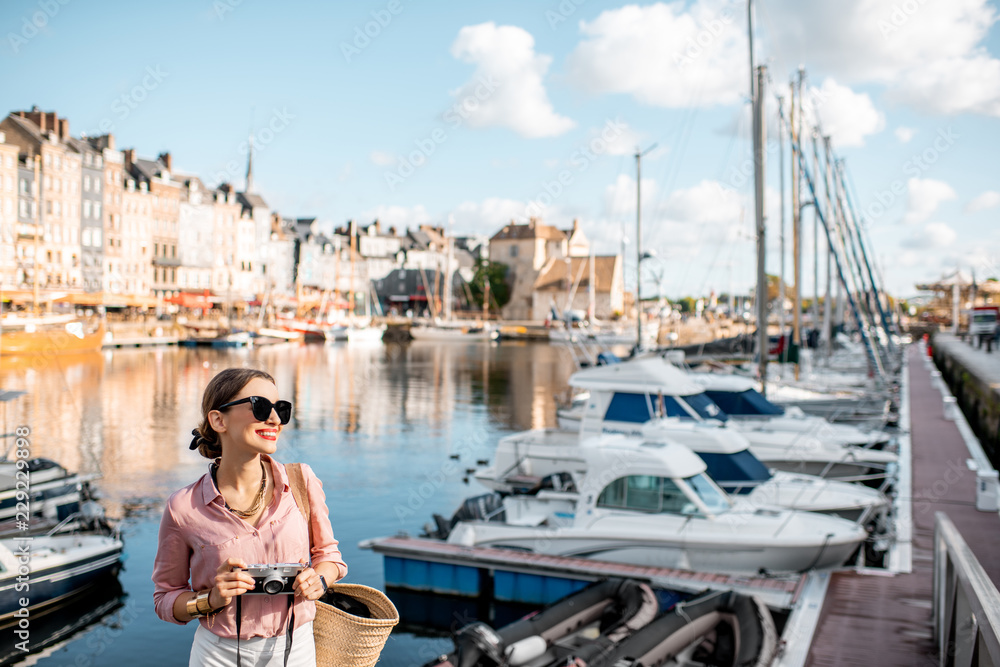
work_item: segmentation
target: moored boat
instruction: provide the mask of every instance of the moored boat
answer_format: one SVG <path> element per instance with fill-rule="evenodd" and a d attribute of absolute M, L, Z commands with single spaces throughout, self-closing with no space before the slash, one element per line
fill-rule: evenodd
<path fill-rule="evenodd" d="M 0 540 L 0 626 L 22 615 L 26 616 L 64 601 L 104 577 L 117 574 L 121 565 L 123 543 L 118 537 L 96 534 L 26 537 Z M 23 568 L 28 570 L 28 580 L 24 582 Z"/>
<path fill-rule="evenodd" d="M 91 324 L 71 316 L 61 316 L 28 318 L 5 316 L 0 322 L 0 355 L 26 355 L 91 352 L 100 350 L 105 336 L 105 325 L 103 319 Z"/>

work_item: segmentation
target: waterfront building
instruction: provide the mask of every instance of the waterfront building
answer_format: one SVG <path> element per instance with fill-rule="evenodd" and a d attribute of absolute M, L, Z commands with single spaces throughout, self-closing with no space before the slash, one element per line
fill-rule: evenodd
<path fill-rule="evenodd" d="M 65 142 L 80 155 L 82 180 L 80 191 L 80 250 L 82 287 L 85 292 L 95 293 L 103 291 L 104 253 L 103 193 L 104 185 L 103 153 L 85 140 L 68 137 Z"/>
<path fill-rule="evenodd" d="M 7 143 L 5 134 L 0 131 L 0 285 L 9 289 L 15 287 L 19 282 L 17 278 L 18 260 L 16 253 L 19 222 L 18 214 L 19 200 L 18 186 L 19 182 L 18 146 Z"/>
<path fill-rule="evenodd" d="M 294 294 L 294 285 L 295 237 L 294 224 L 290 227 L 286 225 L 284 220 L 277 212 L 270 213 L 270 232 L 262 256 L 262 269 L 264 280 L 264 292 L 271 297 L 286 296 Z"/>
<path fill-rule="evenodd" d="M 126 295 L 150 295 L 152 288 L 152 252 L 153 246 L 152 199 L 148 189 L 148 183 L 143 181 L 138 182 L 129 175 L 128 151 L 126 151 L 124 164 L 125 184 L 122 203 L 121 242 L 122 259 L 121 268 L 122 293 Z"/>
<path fill-rule="evenodd" d="M 489 259 L 494 262 L 508 266 L 508 280 L 512 287 L 509 301 L 502 309 L 503 318 L 509 320 L 535 320 L 535 284 L 542 270 L 551 259 L 561 259 L 569 255 L 567 234 L 532 217 L 527 224 L 516 224 L 512 221 L 493 236 L 490 240 Z M 549 303 L 541 306 L 547 312 Z"/>
<path fill-rule="evenodd" d="M 124 296 L 131 293 L 126 288 L 123 265 L 127 260 L 122 244 L 123 230 L 123 214 L 125 183 L 124 154 L 115 148 L 115 140 L 113 135 L 107 134 L 88 138 L 88 143 L 102 154 L 103 170 L 103 203 L 101 219 L 103 231 L 103 242 L 101 288 L 106 295 Z"/>
<path fill-rule="evenodd" d="M 214 193 L 196 176 L 183 178 L 178 210 L 177 279 L 177 289 L 181 292 L 203 292 L 212 288 L 213 270 L 216 252 L 214 243 L 215 203 Z"/>
<path fill-rule="evenodd" d="M 169 152 L 161 153 L 155 161 L 137 157 L 133 149 L 125 151 L 125 168 L 129 175 L 150 194 L 148 199 L 151 229 L 150 270 L 152 295 L 161 298 L 177 294 L 177 269 L 180 263 L 177 253 L 179 222 L 179 213 L 182 184 L 174 178 L 172 160 Z"/>
<path fill-rule="evenodd" d="M 591 285 L 594 293 L 594 318 L 606 320 L 621 316 L 625 309 L 625 294 L 622 262 L 620 255 L 609 256 L 550 258 L 539 274 L 534 286 L 531 320 L 543 320 L 549 318 L 553 307 L 561 314 L 566 311 L 589 313 Z"/>
<path fill-rule="evenodd" d="M 80 253 L 80 190 L 82 179 L 82 163 L 80 154 L 71 149 L 67 142 L 70 136 L 68 119 L 58 117 L 57 112 L 44 112 L 35 107 L 30 110 L 10 113 L 0 124 L 0 132 L 4 132 L 7 141 L 19 147 L 19 157 L 25 161 L 25 166 L 34 161 L 40 183 L 37 198 L 37 218 L 33 223 L 41 225 L 40 243 L 32 265 L 32 280 L 41 287 L 66 288 L 80 288 L 82 284 Z"/>
<path fill-rule="evenodd" d="M 17 224 L 14 241 L 15 272 L 13 278 L 13 286 L 23 288 L 28 287 L 34 274 L 36 249 L 40 247 L 39 240 L 42 235 L 38 209 L 38 200 L 39 194 L 35 177 L 35 161 L 20 154 L 17 159 Z"/>

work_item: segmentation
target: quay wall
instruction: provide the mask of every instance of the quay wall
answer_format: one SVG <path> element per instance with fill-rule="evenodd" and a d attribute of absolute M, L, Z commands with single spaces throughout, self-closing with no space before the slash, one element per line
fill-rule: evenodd
<path fill-rule="evenodd" d="M 947 334 L 936 334 L 931 340 L 934 364 L 938 368 L 970 425 L 982 444 L 985 453 L 995 468 L 1000 469 L 1000 402 L 1000 379 L 993 364 L 977 363 L 978 354 L 966 342 L 958 340 Z M 992 353 L 1000 356 L 1000 351 Z"/>

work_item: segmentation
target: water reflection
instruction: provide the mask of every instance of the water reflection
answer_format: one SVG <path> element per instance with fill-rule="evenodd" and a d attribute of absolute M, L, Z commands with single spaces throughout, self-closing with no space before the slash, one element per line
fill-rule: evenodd
<path fill-rule="evenodd" d="M 57 654 L 63 646 L 89 628 L 89 633 L 94 633 L 95 641 L 89 642 L 92 646 L 100 642 L 101 629 L 106 634 L 111 630 L 122 627 L 135 617 L 135 610 L 123 609 L 126 597 L 117 578 L 108 577 L 69 599 L 64 603 L 40 613 L 33 613 L 30 618 L 30 639 L 28 643 L 30 650 L 26 653 L 16 648 L 12 642 L 0 642 L 0 665 L 4 666 L 25 663 L 33 664 L 39 658 L 37 654 L 50 655 Z M 7 636 L 13 636 L 12 628 L 0 628 L 0 632 Z M 75 664 L 98 664 L 89 662 L 82 663 L 78 660 Z"/>
<path fill-rule="evenodd" d="M 360 540 L 407 531 L 415 534 L 434 512 L 449 516 L 465 497 L 483 492 L 475 482 L 462 483 L 466 468 L 491 457 L 497 440 L 508 432 L 555 425 L 556 394 L 564 391 L 573 366 L 568 351 L 543 344 L 505 344 L 415 344 L 404 346 L 297 345 L 284 344 L 248 350 L 197 348 L 118 349 L 84 357 L 61 356 L 45 365 L 22 365 L 0 356 L 0 389 L 26 391 L 25 395 L 0 406 L 3 432 L 11 432 L 17 425 L 30 425 L 32 454 L 57 460 L 70 469 L 101 474 L 96 484 L 110 517 L 121 517 L 127 558 L 121 581 L 139 611 L 95 664 L 135 664 L 136 653 L 153 644 L 163 650 L 161 664 L 186 664 L 194 627 L 163 623 L 152 612 L 151 570 L 162 507 L 169 494 L 198 478 L 206 470 L 206 460 L 188 449 L 191 429 L 199 422 L 201 393 L 213 374 L 229 366 L 263 367 L 275 377 L 281 396 L 295 402 L 294 417 L 279 441 L 278 460 L 309 463 L 323 482 L 335 532 L 350 568 L 349 581 L 376 586 L 382 585 L 382 557 L 358 547 Z M 450 641 L 399 630 L 383 652 L 382 665 L 413 665 L 413 655 L 433 656 L 450 647 Z M 73 641 L 66 651 L 76 659 L 90 659 L 87 643 Z M 39 665 L 68 664 L 43 657 Z"/>
<path fill-rule="evenodd" d="M 191 430 L 198 422 L 202 389 L 216 372 L 228 366 L 254 366 L 272 372 L 282 394 L 296 405 L 291 428 L 300 433 L 336 433 L 359 436 L 370 442 L 407 432 L 415 426 L 452 441 L 456 436 L 456 414 L 477 416 L 479 428 L 470 435 L 481 439 L 486 431 L 537 428 L 555 425 L 555 394 L 564 390 L 571 367 L 567 351 L 546 345 L 506 343 L 501 345 L 416 343 L 406 346 L 278 345 L 252 350 L 218 350 L 207 348 L 112 349 L 99 354 L 52 356 L 45 362 L 0 358 L 0 388 L 28 393 L 0 408 L 4 433 L 24 424 L 31 427 L 32 454 L 57 460 L 69 469 L 103 475 L 102 488 L 109 499 L 122 498 L 144 488 L 156 495 L 166 482 L 171 484 L 178 469 L 200 464 L 198 457 L 187 450 Z"/>

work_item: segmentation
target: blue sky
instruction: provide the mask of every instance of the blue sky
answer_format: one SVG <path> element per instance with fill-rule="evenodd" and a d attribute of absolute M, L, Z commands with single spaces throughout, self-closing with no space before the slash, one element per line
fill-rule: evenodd
<path fill-rule="evenodd" d="M 316 216 L 329 225 L 377 218 L 401 228 L 422 223 L 449 225 L 455 233 L 493 233 L 509 220 L 538 212 L 545 221 L 565 228 L 577 217 L 599 252 L 617 252 L 623 230 L 634 246 L 635 146 L 659 145 L 643 162 L 643 240 L 661 259 L 648 270 L 642 290 L 655 292 L 657 272 L 669 296 L 747 288 L 753 279 L 752 180 L 741 171 L 749 155 L 745 4 L 724 0 L 630 5 L 589 0 L 454 3 L 387 0 L 344 3 L 190 0 L 156 3 L 9 0 L 0 5 L 1 107 L 7 111 L 38 106 L 69 118 L 72 133 L 114 131 L 119 148 L 134 147 L 143 157 L 171 151 L 177 171 L 197 174 L 212 185 L 223 179 L 242 185 L 247 134 L 256 136 L 255 183 L 270 205 L 286 216 Z M 959 265 L 981 277 L 1000 276 L 1000 174 L 995 157 L 1000 151 L 1000 44 L 995 23 L 998 7 L 985 0 L 853 0 L 800 3 L 789 0 L 760 0 L 757 6 L 757 60 L 770 66 L 771 92 L 784 92 L 797 65 L 805 65 L 810 103 L 846 164 L 860 208 L 869 212 L 869 233 L 891 289 L 900 294 Z M 778 273 L 779 218 L 777 151 L 768 155 L 769 272 Z M 802 286 L 812 291 L 809 262 Z"/>

